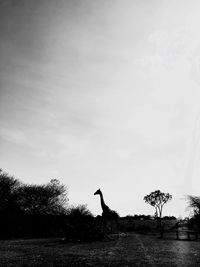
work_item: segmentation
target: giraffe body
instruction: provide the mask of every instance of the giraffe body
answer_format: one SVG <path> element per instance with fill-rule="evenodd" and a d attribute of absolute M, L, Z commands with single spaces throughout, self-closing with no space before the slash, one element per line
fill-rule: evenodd
<path fill-rule="evenodd" d="M 113 229 L 115 232 L 118 227 L 118 222 L 119 216 L 117 212 L 112 210 L 106 205 L 104 200 L 103 195 L 100 189 L 98 189 L 94 194 L 94 195 L 98 195 L 100 196 L 100 200 L 102 211 L 102 218 L 104 222 L 105 227 L 108 228 L 109 228 L 109 232 L 113 232 Z"/>

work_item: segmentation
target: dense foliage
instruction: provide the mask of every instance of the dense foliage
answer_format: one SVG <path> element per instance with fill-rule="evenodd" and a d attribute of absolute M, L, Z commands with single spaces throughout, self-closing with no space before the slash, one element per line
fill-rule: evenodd
<path fill-rule="evenodd" d="M 67 194 L 67 188 L 57 180 L 52 180 L 48 183 L 43 185 L 30 185 L 22 183 L 17 179 L 0 169 L 0 237 L 32 236 L 43 236 L 54 235 L 64 231 L 64 217 L 67 212 L 67 205 L 68 201 Z"/>
<path fill-rule="evenodd" d="M 198 228 L 196 229 L 200 230 L 200 197 L 198 196 L 194 196 L 188 195 L 190 196 L 187 196 L 189 207 L 191 210 L 192 208 L 192 216 L 189 221 L 189 226 L 192 228 Z"/>
<path fill-rule="evenodd" d="M 19 209 L 17 202 L 18 202 L 18 196 L 17 191 L 21 184 L 18 180 L 4 172 L 0 169 L 0 215 L 7 215 L 11 213 L 16 213 Z"/>
<path fill-rule="evenodd" d="M 55 179 L 46 184 L 39 185 L 33 184 L 26 184 L 21 182 L 17 179 L 0 169 L 0 238 L 33 237 L 48 237 L 57 236 L 64 237 L 64 241 L 87 241 L 98 240 L 104 237 L 104 232 L 101 224 L 98 223 L 96 219 L 89 210 L 86 205 L 70 206 L 68 205 L 67 190 L 66 186 L 62 185 L 59 181 Z"/>
<path fill-rule="evenodd" d="M 101 224 L 99 224 L 98 219 L 94 217 L 87 207 L 87 205 L 80 205 L 76 206 L 71 206 L 68 211 L 67 218 L 67 231 L 65 239 L 67 241 L 88 241 L 99 240 L 103 238 L 104 238 L 104 230 Z"/>
<path fill-rule="evenodd" d="M 68 194 L 67 187 L 59 182 L 59 180 L 54 179 L 45 184 L 27 184 L 23 183 L 14 177 L 5 172 L 0 169 L 0 238 L 31 237 L 48 237 L 57 236 L 64 237 L 63 241 L 88 241 L 99 240 L 106 237 L 108 234 L 113 232 L 114 227 L 111 220 L 105 221 L 102 216 L 94 217 L 86 205 L 68 206 Z M 121 226 L 117 225 L 116 231 L 119 228 L 129 230 L 145 229 L 147 230 L 152 228 L 149 222 L 154 222 L 151 215 L 144 215 L 125 216 L 120 222 Z M 170 194 L 161 192 L 158 190 L 144 197 L 145 201 L 156 209 L 156 212 L 161 218 L 163 205 L 173 198 Z M 195 218 L 200 215 L 200 201 L 198 198 L 190 197 L 190 205 L 194 208 Z"/>
<path fill-rule="evenodd" d="M 67 195 L 65 186 L 60 184 L 58 180 L 54 179 L 55 180 L 51 180 L 48 184 L 40 185 L 23 185 L 19 187 L 17 191 L 18 197 L 18 204 L 21 210 L 29 214 L 37 215 L 43 215 L 47 214 L 50 215 L 54 215 L 65 214 L 66 212 Z"/>
<path fill-rule="evenodd" d="M 42 215 L 54 215 L 65 214 L 68 200 L 67 195 L 67 190 L 65 186 L 55 179 L 46 184 L 40 185 L 32 185 L 24 184 L 19 181 L 12 176 L 0 170 L 0 208 L 1 214 L 5 214 L 13 212 L 20 212 L 25 214 Z"/>

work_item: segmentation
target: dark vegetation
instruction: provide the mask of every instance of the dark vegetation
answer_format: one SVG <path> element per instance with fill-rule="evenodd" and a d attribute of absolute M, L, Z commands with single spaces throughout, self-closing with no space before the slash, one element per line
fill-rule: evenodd
<path fill-rule="evenodd" d="M 189 227 L 189 228 L 194 229 L 200 231 L 200 197 L 196 196 L 192 196 L 191 195 L 187 196 L 187 197 L 189 204 L 189 208 L 192 209 L 193 214 L 188 223 Z"/>
<path fill-rule="evenodd" d="M 121 217 L 121 219 L 126 220 L 131 220 L 129 219 L 136 220 L 155 220 L 155 217 L 150 215 L 145 215 L 143 214 L 139 215 L 135 214 L 137 215 L 128 215 L 124 217 Z M 166 220 L 176 220 L 176 217 L 174 216 L 165 216 L 161 219 Z"/>
<path fill-rule="evenodd" d="M 146 196 L 145 201 L 154 207 L 156 212 L 153 216 L 141 214 L 129 215 L 123 217 L 119 217 L 118 224 L 119 235 L 113 234 L 109 222 L 105 223 L 103 216 L 94 217 L 86 205 L 69 206 L 67 187 L 55 179 L 43 185 L 32 185 L 23 183 L 14 177 L 0 170 L 0 239 L 5 239 L 0 241 L 0 266 L 199 266 L 200 258 L 199 254 L 200 242 L 193 242 L 184 240 L 184 242 L 175 240 L 175 235 L 170 235 L 167 231 L 172 229 L 176 226 L 183 228 L 188 227 L 200 230 L 200 197 L 188 196 L 189 207 L 192 209 L 193 213 L 190 219 L 184 220 L 178 220 L 173 216 L 168 216 L 162 217 L 162 212 L 157 205 L 164 206 L 171 197 L 163 193 L 158 190 Z M 164 235 L 165 238 L 160 238 L 160 228 L 163 224 L 166 231 Z"/>
<path fill-rule="evenodd" d="M 70 206 L 69 207 L 67 195 L 67 188 L 55 179 L 46 184 L 40 185 L 35 185 L 25 184 L 19 181 L 19 180 L 0 170 L 0 239 L 14 238 L 64 237 L 64 241 L 86 241 L 95 240 L 103 238 L 103 234 L 101 225 L 88 209 L 86 205 Z"/>
<path fill-rule="evenodd" d="M 104 238 L 104 234 L 103 230 L 101 226 L 98 222 L 98 218 L 95 218 L 89 210 L 88 210 L 86 205 L 80 205 L 76 206 L 72 206 L 67 212 L 65 228 L 66 231 L 64 241 L 89 241 L 100 240 Z"/>
<path fill-rule="evenodd" d="M 64 185 L 60 184 L 58 180 L 51 180 L 48 184 L 42 185 L 30 185 L 24 184 L 15 178 L 0 170 L 0 238 L 27 237 L 40 237 L 53 236 L 64 233 L 64 223 L 66 211 L 67 200 L 67 191 Z"/>
<path fill-rule="evenodd" d="M 0 239 L 15 238 L 34 238 L 61 237 L 63 242 L 74 241 L 91 241 L 104 239 L 107 234 L 112 233 L 112 230 L 108 229 L 110 225 L 105 223 L 102 216 L 95 217 L 89 210 L 86 205 L 70 206 L 69 203 L 67 187 L 54 178 L 48 183 L 40 185 L 30 184 L 23 183 L 14 177 L 4 172 L 0 168 Z M 177 223 L 177 219 L 173 216 L 166 216 L 161 218 L 163 207 L 172 197 L 170 194 L 161 192 L 158 190 L 144 197 L 146 202 L 154 207 L 156 212 L 154 216 L 146 215 L 129 215 L 118 219 L 118 230 L 122 232 L 129 232 L 133 231 L 144 232 L 151 232 L 156 231 L 163 221 L 167 228 L 173 227 Z M 190 228 L 200 230 L 200 197 L 188 196 L 189 206 L 193 211 L 193 216 L 187 222 Z"/>

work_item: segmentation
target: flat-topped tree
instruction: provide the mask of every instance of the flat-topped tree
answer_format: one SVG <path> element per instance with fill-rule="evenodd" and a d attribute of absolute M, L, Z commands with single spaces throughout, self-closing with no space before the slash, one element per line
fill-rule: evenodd
<path fill-rule="evenodd" d="M 161 192 L 160 190 L 155 190 L 157 191 L 152 192 L 144 197 L 144 201 L 149 204 L 155 208 L 155 211 L 156 217 L 161 219 L 162 217 L 162 213 L 164 204 L 165 204 L 172 199 L 172 195 L 171 195 L 168 193 Z"/>

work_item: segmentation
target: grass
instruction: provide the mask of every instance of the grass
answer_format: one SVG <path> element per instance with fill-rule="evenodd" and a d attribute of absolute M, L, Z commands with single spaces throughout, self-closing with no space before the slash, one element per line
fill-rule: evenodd
<path fill-rule="evenodd" d="M 56 266 L 128 266 L 200 266 L 200 241 L 189 241 L 170 239 L 160 239 L 155 235 L 144 235 L 133 233 L 128 234 L 120 235 L 119 239 L 116 238 L 112 240 L 87 243 L 64 243 L 60 242 L 60 239 L 37 239 L 15 240 L 5 240 L 0 242 L 0 266 L 49 266 L 47 267 Z"/>

